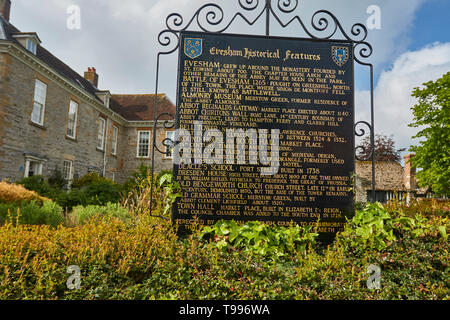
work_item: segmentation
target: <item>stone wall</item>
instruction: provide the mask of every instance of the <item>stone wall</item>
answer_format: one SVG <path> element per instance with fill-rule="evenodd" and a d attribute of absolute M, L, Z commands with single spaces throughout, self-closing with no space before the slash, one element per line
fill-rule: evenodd
<path fill-rule="evenodd" d="M 142 164 L 151 167 L 151 151 L 152 147 L 150 144 L 150 153 L 148 158 L 141 158 L 137 157 L 138 132 L 141 131 L 150 131 L 150 140 L 153 141 L 152 133 L 153 135 L 153 129 L 149 127 L 145 127 L 135 128 L 127 128 L 127 133 L 125 139 L 126 141 L 125 146 L 126 150 L 123 156 L 125 165 L 124 170 L 124 174 L 128 176 L 137 168 Z M 155 172 L 158 172 L 162 170 L 172 170 L 173 167 L 172 160 L 168 158 L 164 155 L 155 150 Z M 165 151 L 164 147 L 161 142 L 166 138 L 166 129 L 162 128 L 157 128 L 157 145 L 160 150 Z"/>
<path fill-rule="evenodd" d="M 16 181 L 24 178 L 25 162 L 25 155 L 31 155 L 35 157 L 44 159 L 42 175 L 49 177 L 57 170 L 62 170 L 64 160 L 72 160 L 74 164 L 74 177 L 80 177 L 91 171 L 103 172 L 104 160 L 104 151 L 96 149 L 97 141 L 98 120 L 100 116 L 107 118 L 88 103 L 70 92 L 63 86 L 6 53 L 1 53 L 0 61 L 0 180 L 5 179 Z M 106 157 L 106 177 L 111 178 L 114 172 L 115 182 L 124 182 L 129 176 L 142 162 L 146 165 L 151 166 L 151 159 L 139 159 L 136 154 L 137 142 L 137 131 L 143 129 L 127 127 L 108 119 Z M 36 78 L 47 84 L 47 94 L 43 127 L 31 122 L 35 84 Z M 68 117 L 69 100 L 73 100 L 79 104 L 78 111 L 76 140 L 66 137 Z M 172 163 L 170 159 L 166 159 L 161 154 L 155 153 L 155 170 L 172 169 Z M 113 124 L 119 129 L 119 134 L 116 155 L 111 155 Z M 165 130 L 161 128 L 157 131 L 158 146 L 165 137 Z"/>

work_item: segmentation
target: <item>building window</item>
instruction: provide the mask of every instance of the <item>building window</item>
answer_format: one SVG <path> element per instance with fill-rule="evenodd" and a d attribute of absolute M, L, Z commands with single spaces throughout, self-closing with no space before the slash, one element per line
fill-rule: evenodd
<path fill-rule="evenodd" d="M 64 180 L 66 180 L 66 183 L 67 181 L 69 186 L 73 178 L 73 161 L 68 160 L 64 160 L 63 165 L 63 172 L 62 172 Z"/>
<path fill-rule="evenodd" d="M 112 140 L 111 152 L 114 156 L 115 155 L 117 154 L 117 150 L 118 132 L 118 127 L 114 126 L 113 125 Z"/>
<path fill-rule="evenodd" d="M 78 107 L 78 103 L 75 102 L 71 100 L 70 103 L 69 107 L 68 122 L 67 136 L 74 139 L 76 138 L 77 120 Z"/>
<path fill-rule="evenodd" d="M 36 80 L 35 84 L 35 88 L 33 106 L 32 116 L 31 118 L 32 122 L 37 123 L 35 124 L 43 125 L 44 119 L 45 106 L 47 89 L 47 85 L 44 83 L 38 80 Z"/>
<path fill-rule="evenodd" d="M 165 153 L 166 158 L 171 159 L 173 158 L 172 149 L 173 151 L 173 143 L 175 135 L 173 134 L 176 132 L 172 131 L 166 131 L 166 139 L 171 139 L 169 140 L 171 141 L 167 140 L 165 144 L 167 144 L 171 146 L 166 146 L 166 155 Z"/>
<path fill-rule="evenodd" d="M 110 102 L 110 96 L 107 94 L 105 97 L 105 105 L 108 109 L 109 108 Z"/>
<path fill-rule="evenodd" d="M 110 172 L 110 180 L 113 182 L 115 182 L 115 172 Z"/>
<path fill-rule="evenodd" d="M 24 177 L 31 177 L 37 175 L 42 175 L 43 164 L 42 161 L 36 159 L 32 159 L 28 158 L 27 160 L 26 158 L 25 168 L 25 172 Z"/>
<path fill-rule="evenodd" d="M 98 133 L 97 149 L 103 150 L 104 149 L 105 127 L 105 119 L 101 118 L 99 118 Z"/>
<path fill-rule="evenodd" d="M 36 41 L 32 39 L 27 39 L 26 45 L 26 49 L 32 53 L 36 55 L 37 45 Z"/>
<path fill-rule="evenodd" d="M 375 191 L 375 199 L 372 199 L 372 191 L 368 189 L 367 194 L 367 200 L 370 202 L 375 202 L 373 201 L 379 202 L 384 204 L 392 200 L 397 200 L 401 201 L 405 200 L 406 196 L 406 192 L 402 191 Z"/>
<path fill-rule="evenodd" d="M 137 156 L 140 157 L 149 157 L 150 139 L 150 131 L 139 131 L 138 134 L 138 145 Z"/>

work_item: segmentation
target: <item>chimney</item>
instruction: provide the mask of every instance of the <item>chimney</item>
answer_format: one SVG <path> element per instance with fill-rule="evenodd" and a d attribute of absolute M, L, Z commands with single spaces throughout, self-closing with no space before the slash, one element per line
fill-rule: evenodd
<path fill-rule="evenodd" d="M 90 82 L 97 88 L 98 86 L 98 81 L 99 77 L 97 73 L 96 74 L 96 69 L 92 67 L 89 67 L 87 72 L 84 73 L 84 78 Z"/>
<path fill-rule="evenodd" d="M 0 0 L 0 14 L 5 20 L 9 22 L 10 18 L 11 0 Z"/>
<path fill-rule="evenodd" d="M 417 185 L 415 177 L 416 173 L 416 169 L 411 166 L 410 160 L 416 155 L 412 154 L 408 154 L 403 157 L 404 159 L 404 185 L 407 190 L 413 190 L 417 188 Z"/>

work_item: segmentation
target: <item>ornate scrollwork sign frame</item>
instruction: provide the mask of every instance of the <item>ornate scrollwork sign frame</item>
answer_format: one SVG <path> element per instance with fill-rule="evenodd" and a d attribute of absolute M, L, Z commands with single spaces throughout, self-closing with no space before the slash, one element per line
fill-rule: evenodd
<path fill-rule="evenodd" d="M 361 137 L 367 134 L 364 127 L 368 127 L 370 138 L 370 153 L 363 158 L 357 154 L 366 154 L 365 146 L 356 146 L 355 151 L 355 158 L 360 161 L 372 161 L 372 200 L 375 200 L 375 165 L 374 142 L 374 89 L 373 65 L 366 60 L 374 53 L 371 44 L 367 42 L 368 30 L 362 23 L 356 23 L 351 27 L 350 34 L 346 32 L 337 18 L 330 12 L 326 10 L 319 10 L 312 15 L 310 23 L 311 29 L 307 27 L 300 16 L 296 15 L 285 23 L 279 16 L 293 13 L 298 8 L 299 0 L 238 0 L 240 11 L 236 12 L 227 23 L 224 10 L 218 5 L 214 3 L 209 3 L 202 6 L 196 11 L 189 21 L 185 22 L 184 18 L 179 13 L 172 13 L 166 17 L 166 28 L 158 34 L 158 43 L 165 49 L 157 54 L 154 111 L 154 122 L 152 140 L 151 162 L 152 178 L 154 174 L 155 152 L 169 155 L 170 151 L 165 147 L 170 147 L 173 142 L 168 137 L 161 142 L 166 151 L 162 151 L 157 145 L 156 133 L 158 122 L 163 121 L 164 128 L 170 129 L 175 127 L 175 115 L 166 112 L 158 114 L 157 103 L 160 63 L 161 56 L 171 54 L 180 48 L 180 32 L 188 30 L 195 25 L 204 32 L 224 33 L 239 18 L 250 26 L 252 26 L 265 16 L 265 35 L 270 37 L 270 21 L 274 19 L 283 29 L 296 22 L 300 25 L 301 30 L 313 39 L 327 40 L 339 35 L 341 40 L 346 40 L 353 43 L 353 58 L 358 64 L 369 67 L 370 75 L 370 107 L 371 117 L 370 122 L 364 121 L 359 121 L 354 124 L 354 132 L 357 137 Z M 256 17 L 251 20 L 244 14 L 248 12 L 257 12 Z M 150 193 L 153 195 L 153 179 Z M 152 209 L 152 204 L 150 204 L 150 212 Z"/>

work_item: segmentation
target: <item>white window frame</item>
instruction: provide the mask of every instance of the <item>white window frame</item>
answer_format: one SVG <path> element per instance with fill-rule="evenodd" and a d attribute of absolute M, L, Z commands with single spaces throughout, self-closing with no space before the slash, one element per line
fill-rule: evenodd
<path fill-rule="evenodd" d="M 64 180 L 67 181 L 68 185 L 69 187 L 73 179 L 74 171 L 73 160 L 71 160 L 65 159 L 63 162 L 63 169 L 62 171 Z M 69 169 L 68 176 L 65 174 L 67 174 L 66 169 L 66 164 L 69 164 Z"/>
<path fill-rule="evenodd" d="M 137 140 L 137 158 L 149 158 L 150 156 L 151 135 L 151 131 L 147 130 L 140 130 L 138 131 Z M 143 134 L 144 133 L 148 133 L 148 143 L 147 154 L 146 156 L 142 156 L 139 154 L 141 143 L 141 134 Z"/>
<path fill-rule="evenodd" d="M 42 175 L 43 169 L 43 160 L 38 158 L 27 156 L 26 155 L 25 162 L 25 167 L 24 174 L 24 178 L 30 177 L 29 172 L 30 174 L 30 168 L 32 164 L 32 163 L 36 163 L 38 165 L 37 170 L 38 171 L 33 174 L 36 175 Z"/>
<path fill-rule="evenodd" d="M 175 131 L 166 131 L 166 135 L 165 139 L 171 139 L 173 142 L 175 138 Z M 171 155 L 164 154 L 164 157 L 167 159 L 173 159 L 173 153 L 169 154 Z M 168 147 L 166 145 L 165 149 L 166 153 L 168 151 Z"/>
<path fill-rule="evenodd" d="M 101 150 L 102 152 L 104 149 L 105 141 L 105 137 L 106 123 L 105 119 L 101 117 L 99 117 L 99 120 L 97 134 L 97 149 Z M 100 131 L 101 127 L 103 128 L 102 132 Z M 101 140 L 101 144 L 100 142 Z"/>
<path fill-rule="evenodd" d="M 26 48 L 27 50 L 35 55 L 36 55 L 37 49 L 37 44 L 35 40 L 31 38 L 28 38 L 26 41 Z"/>
<path fill-rule="evenodd" d="M 112 135 L 111 140 L 112 138 L 111 150 L 111 154 L 113 155 L 117 155 L 117 151 L 118 137 L 119 128 L 117 126 L 113 125 L 112 128 Z"/>
<path fill-rule="evenodd" d="M 44 123 L 45 108 L 47 92 L 47 84 L 37 79 L 35 81 L 35 87 L 33 101 L 33 108 L 31 116 L 31 120 L 32 122 L 42 126 Z M 35 119 L 35 108 L 36 106 L 40 106 L 40 110 L 39 119 Z M 36 96 L 40 93 L 38 91 L 40 84 L 44 90 L 43 95 L 43 97 Z M 37 101 L 37 98 L 43 98 L 43 101 Z"/>
<path fill-rule="evenodd" d="M 79 105 L 76 101 L 70 100 L 69 106 L 68 117 L 67 133 L 66 134 L 69 138 L 76 139 L 77 133 L 77 127 L 78 113 Z M 73 128 L 70 128 L 71 122 L 71 117 L 70 119 L 71 114 L 71 110 L 72 106 L 75 106 L 75 117 L 73 120 Z M 73 135 L 71 135 L 70 136 L 69 131 L 73 131 Z"/>

